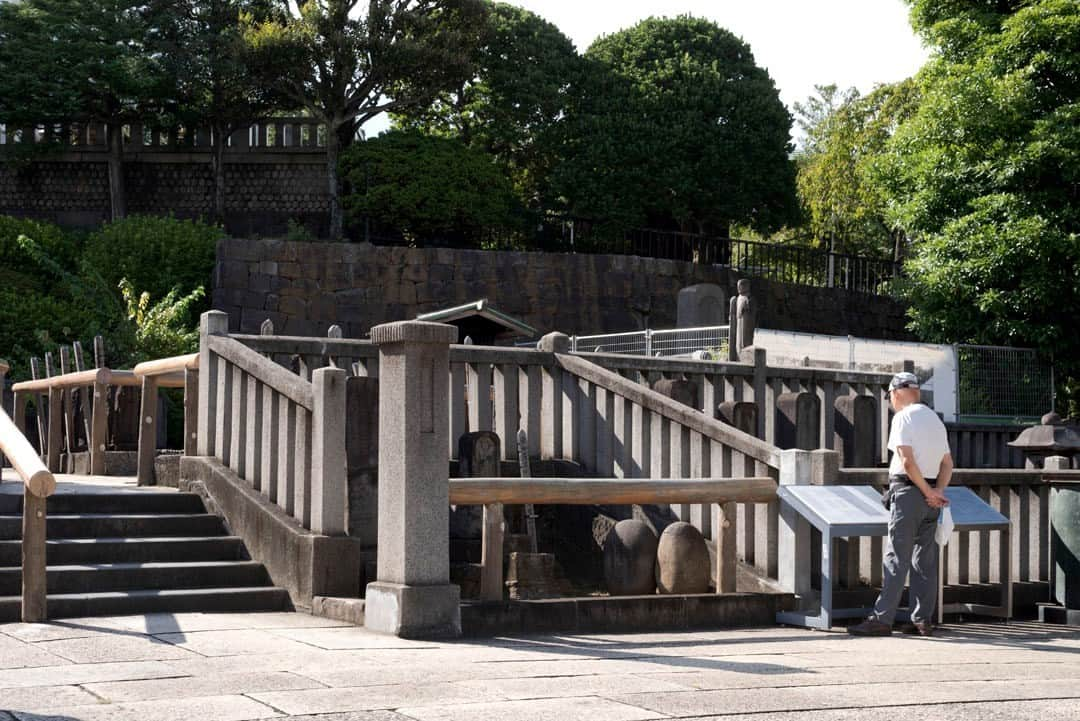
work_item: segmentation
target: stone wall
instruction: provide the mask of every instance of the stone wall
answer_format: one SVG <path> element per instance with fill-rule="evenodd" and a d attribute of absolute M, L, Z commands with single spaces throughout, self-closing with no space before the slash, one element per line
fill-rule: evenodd
<path fill-rule="evenodd" d="M 233 331 L 257 332 L 262 321 L 271 318 L 278 333 L 293 335 L 324 335 L 331 324 L 340 323 L 347 337 L 364 337 L 375 324 L 412 318 L 421 313 L 487 298 L 495 308 L 525 321 L 542 333 L 557 330 L 573 335 L 675 326 L 678 291 L 695 283 L 715 283 L 734 293 L 737 275 L 725 268 L 628 256 L 559 254 L 377 247 L 366 244 L 305 243 L 261 240 L 224 240 L 219 245 L 213 297 L 214 307 L 228 313 Z M 754 279 L 752 294 L 758 305 L 758 327 L 888 339 L 906 339 L 903 306 L 893 299 L 850 293 L 837 289 L 812 288 Z"/>
<path fill-rule="evenodd" d="M 226 229 L 236 236 L 283 235 L 290 219 L 302 223 L 317 234 L 327 232 L 329 204 L 324 155 L 318 152 L 250 152 L 226 155 Z M 66 226 L 91 227 L 109 218 L 107 166 L 102 153 L 82 152 L 26 163 L 0 163 L 0 213 L 50 220 Z M 179 217 L 207 217 L 213 212 L 213 176 L 208 153 L 134 152 L 126 155 L 124 167 L 128 213 L 173 214 Z"/>

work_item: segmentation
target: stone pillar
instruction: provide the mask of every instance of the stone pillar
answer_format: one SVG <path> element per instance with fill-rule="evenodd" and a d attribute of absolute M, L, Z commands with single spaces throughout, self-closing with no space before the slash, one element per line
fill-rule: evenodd
<path fill-rule="evenodd" d="M 841 455 L 841 464 L 847 468 L 869 468 L 877 465 L 875 457 L 875 436 L 878 422 L 876 404 L 871 396 L 859 395 L 836 398 L 834 405 L 834 447 Z"/>
<path fill-rule="evenodd" d="M 211 335 L 226 335 L 228 331 L 228 315 L 219 311 L 209 311 L 202 314 L 200 322 L 200 360 L 197 443 L 197 452 L 199 456 L 214 456 L 219 439 L 215 439 L 217 416 L 221 409 L 217 408 L 217 383 L 222 381 L 217 376 L 217 364 L 212 361 L 212 357 L 206 338 Z"/>
<path fill-rule="evenodd" d="M 776 401 L 776 416 L 775 445 L 783 449 L 794 448 L 804 450 L 813 450 L 818 447 L 820 435 L 820 401 L 815 393 L 804 392 L 779 394 Z"/>
<path fill-rule="evenodd" d="M 364 623 L 369 630 L 405 637 L 460 636 L 460 589 L 449 582 L 449 501 L 448 478 L 449 411 L 448 407 L 449 345 L 457 340 L 457 328 L 445 324 L 405 321 L 375 326 L 371 331 L 371 341 L 379 347 L 380 378 L 377 581 L 367 585 Z"/>
<path fill-rule="evenodd" d="M 805 598 L 811 593 L 811 544 L 809 523 L 786 504 L 781 503 L 778 544 L 778 580 L 782 590 Z M 779 486 L 806 485 L 813 484 L 814 464 L 813 452 L 793 449 L 781 451 L 781 461 L 779 475 Z"/>

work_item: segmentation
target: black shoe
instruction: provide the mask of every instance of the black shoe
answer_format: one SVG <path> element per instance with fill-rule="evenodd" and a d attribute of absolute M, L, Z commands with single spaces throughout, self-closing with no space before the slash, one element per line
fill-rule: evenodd
<path fill-rule="evenodd" d="M 930 637 L 934 635 L 934 628 L 930 622 L 919 621 L 921 622 L 912 622 L 904 625 L 902 629 L 903 633 L 911 635 L 917 635 L 925 637 Z"/>
<path fill-rule="evenodd" d="M 888 636 L 892 634 L 892 627 L 875 618 L 870 618 L 858 624 L 847 627 L 848 634 L 862 636 Z"/>

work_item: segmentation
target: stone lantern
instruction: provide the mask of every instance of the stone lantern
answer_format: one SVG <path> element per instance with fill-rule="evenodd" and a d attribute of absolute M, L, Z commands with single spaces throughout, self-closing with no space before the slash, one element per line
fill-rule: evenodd
<path fill-rule="evenodd" d="M 1071 459 L 1075 454 L 1080 453 L 1080 433 L 1064 424 L 1060 416 L 1052 412 L 1043 416 L 1040 425 L 1030 427 L 1021 432 L 1016 439 L 1007 445 L 1022 450 L 1034 468 L 1043 468 L 1046 457 L 1061 456 Z"/>
<path fill-rule="evenodd" d="M 1070 470 L 1072 457 L 1080 452 L 1080 434 L 1065 425 L 1055 412 L 1043 417 L 1042 424 L 1025 430 L 1009 445 L 1023 450 L 1034 466 L 1044 468 L 1050 488 L 1050 527 L 1053 564 L 1051 581 L 1054 603 L 1039 605 L 1039 619 L 1046 622 L 1080 625 L 1080 473 L 1074 479 L 1065 473 L 1055 476 L 1054 471 Z"/>

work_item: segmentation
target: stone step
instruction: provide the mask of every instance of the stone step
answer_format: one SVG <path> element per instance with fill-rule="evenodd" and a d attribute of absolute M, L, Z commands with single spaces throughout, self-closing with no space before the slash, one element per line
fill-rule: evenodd
<path fill-rule="evenodd" d="M 162 537 L 51 539 L 47 541 L 46 554 L 49 563 L 56 565 L 116 562 L 137 562 L 224 561 L 247 560 L 247 555 L 241 539 L 235 536 L 209 536 L 205 537 Z M 6 540 L 0 542 L 0 566 L 17 566 L 21 564 L 21 540 Z"/>
<path fill-rule="evenodd" d="M 291 610 L 291 606 L 287 592 L 279 587 L 230 587 L 193 589 L 139 590 L 78 594 L 49 594 L 47 601 L 47 613 L 50 619 L 92 616 L 127 615 L 153 613 L 261 611 Z M 21 600 L 18 596 L 0 597 L 0 622 L 18 621 L 21 616 Z"/>
<path fill-rule="evenodd" d="M 154 491 L 128 491 L 94 493 L 84 493 L 58 492 L 47 499 L 47 513 L 61 515 L 94 513 L 99 514 L 148 514 L 152 513 L 197 514 L 206 512 L 202 500 L 197 494 Z M 23 500 L 22 494 L 6 493 L 0 495 L 0 515 L 18 515 L 22 514 Z"/>
<path fill-rule="evenodd" d="M 250 561 L 214 561 L 208 562 L 152 563 L 121 562 L 72 565 L 50 565 L 47 569 L 47 591 L 54 594 L 73 594 L 136 590 L 199 588 L 210 588 L 231 586 L 254 587 L 270 585 L 270 580 L 262 564 Z M 21 567 L 0 568 L 0 596 L 12 596 L 21 594 Z"/>
<path fill-rule="evenodd" d="M 217 516 L 203 513 L 187 514 L 107 514 L 85 513 L 49 515 L 47 519 L 47 534 L 49 538 L 67 538 L 181 536 L 214 536 L 227 535 L 222 520 Z M 12 540 L 21 538 L 22 516 L 0 516 L 0 540 Z"/>

